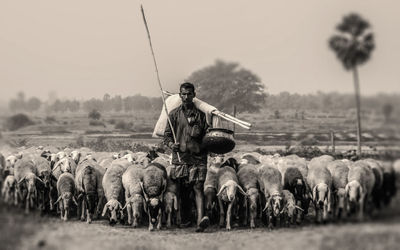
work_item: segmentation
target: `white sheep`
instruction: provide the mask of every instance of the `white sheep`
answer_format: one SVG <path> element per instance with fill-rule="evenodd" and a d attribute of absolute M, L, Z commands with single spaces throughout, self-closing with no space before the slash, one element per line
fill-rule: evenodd
<path fill-rule="evenodd" d="M 331 197 L 332 177 L 329 171 L 326 166 L 328 162 L 324 161 L 314 162 L 313 163 L 309 170 L 307 180 L 309 186 L 312 191 L 312 196 L 315 208 L 316 214 L 316 221 L 321 223 L 321 220 L 325 222 L 328 220 L 328 215 L 331 211 Z"/>
<path fill-rule="evenodd" d="M 142 211 L 144 208 L 144 199 L 142 190 L 141 185 L 142 180 L 143 182 L 143 174 L 144 170 L 142 166 L 137 165 L 133 165 L 128 168 L 122 176 L 122 182 L 125 192 L 125 205 L 123 210 L 126 206 L 128 218 L 128 224 L 134 226 L 132 227 L 137 227 L 142 217 Z"/>
<path fill-rule="evenodd" d="M 109 168 L 106 171 L 103 177 L 102 184 L 107 202 L 104 206 L 102 214 L 103 218 L 108 210 L 112 216 L 109 217 L 109 221 L 111 225 L 117 224 L 118 219 L 118 215 L 122 220 L 123 216 L 123 212 L 121 202 L 123 202 L 124 198 L 122 182 L 122 176 L 128 167 L 132 165 L 132 164 L 125 160 L 126 161 L 113 162 Z"/>
<path fill-rule="evenodd" d="M 264 195 L 266 202 L 263 211 L 265 211 L 267 216 L 268 224 L 269 229 L 280 224 L 280 218 L 281 212 L 283 208 L 283 195 L 282 190 L 283 192 L 282 177 L 280 171 L 273 166 L 267 164 L 263 164 L 263 165 L 259 170 L 259 182 L 261 191 Z"/>
<path fill-rule="evenodd" d="M 347 216 L 347 203 L 348 201 L 346 193 L 345 188 L 348 182 L 348 176 L 349 168 L 346 163 L 340 160 L 336 160 L 328 163 L 327 167 L 331 174 L 332 178 L 332 190 L 333 196 L 332 202 L 333 210 L 335 218 L 340 219 L 343 215 Z"/>
<path fill-rule="evenodd" d="M 358 220 L 363 220 L 364 216 L 364 211 L 366 204 L 371 198 L 372 191 L 375 183 L 375 177 L 372 170 L 369 165 L 362 161 L 356 161 L 350 169 L 348 175 L 348 183 L 345 188 L 345 190 L 349 200 L 348 211 L 357 213 Z"/>

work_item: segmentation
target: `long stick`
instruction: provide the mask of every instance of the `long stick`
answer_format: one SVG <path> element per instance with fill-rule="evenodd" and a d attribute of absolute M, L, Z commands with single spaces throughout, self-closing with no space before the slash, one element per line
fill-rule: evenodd
<path fill-rule="evenodd" d="M 144 11 L 142 4 L 141 6 L 141 10 L 143 19 L 147 33 L 150 47 L 154 63 L 158 82 L 161 93 L 163 104 L 165 111 L 167 115 L 168 122 L 171 129 L 174 141 L 175 144 L 177 141 L 173 126 L 172 125 L 171 121 L 168 114 L 169 114 L 165 101 L 164 91 L 163 90 L 160 79 L 159 74 L 155 56 L 153 48 L 150 34 Z M 177 155 L 179 162 L 181 161 L 180 156 L 178 151 L 177 154 Z"/>

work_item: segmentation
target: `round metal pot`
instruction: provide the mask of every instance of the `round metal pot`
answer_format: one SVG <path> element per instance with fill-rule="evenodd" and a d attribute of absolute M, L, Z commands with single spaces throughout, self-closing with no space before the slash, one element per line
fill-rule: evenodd
<path fill-rule="evenodd" d="M 221 128 L 210 128 L 206 134 L 203 139 L 203 146 L 210 152 L 217 154 L 224 154 L 229 152 L 233 150 L 235 146 L 234 136 L 234 132 L 232 130 Z"/>

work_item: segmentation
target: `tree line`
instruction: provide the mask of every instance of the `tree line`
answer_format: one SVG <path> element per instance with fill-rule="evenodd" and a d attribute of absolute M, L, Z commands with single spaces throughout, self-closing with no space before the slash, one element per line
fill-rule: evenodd
<path fill-rule="evenodd" d="M 161 111 L 162 101 L 161 97 L 148 97 L 140 95 L 121 97 L 120 95 L 112 96 L 105 94 L 103 98 L 92 98 L 88 100 L 81 101 L 73 100 L 56 100 L 52 103 L 43 102 L 38 97 L 33 97 L 26 99 L 24 93 L 18 93 L 17 97 L 9 101 L 9 107 L 12 112 L 16 112 L 25 111 L 29 112 L 43 110 L 49 112 L 59 113 L 72 112 L 88 112 L 95 110 L 103 113 L 110 112 Z M 261 109 L 274 111 L 295 110 L 301 111 L 308 110 L 313 110 L 327 112 L 354 109 L 354 96 L 351 94 L 345 94 L 333 92 L 327 93 L 323 92 L 319 92 L 311 94 L 301 94 L 285 92 L 277 94 L 266 94 L 262 102 Z M 390 116 L 394 113 L 400 112 L 400 110 L 396 110 L 395 107 L 400 107 L 400 94 L 378 94 L 371 96 L 362 96 L 361 101 L 364 109 L 382 111 L 385 116 Z M 231 113 L 234 104 L 241 104 L 240 100 L 232 100 L 224 104 L 226 112 Z M 208 100 L 207 95 L 203 94 L 202 98 L 220 109 L 212 100 Z"/>

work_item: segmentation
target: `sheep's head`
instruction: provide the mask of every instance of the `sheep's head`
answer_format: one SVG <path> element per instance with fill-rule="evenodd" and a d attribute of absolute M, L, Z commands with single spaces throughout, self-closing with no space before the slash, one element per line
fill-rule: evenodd
<path fill-rule="evenodd" d="M 15 164 L 18 160 L 22 158 L 22 154 L 18 154 L 14 155 L 11 155 L 6 158 L 6 169 L 9 170 L 13 169 Z"/>
<path fill-rule="evenodd" d="M 280 214 L 284 207 L 283 208 L 283 203 L 284 201 L 281 194 L 277 193 L 273 194 L 269 197 L 267 199 L 266 205 L 264 209 L 264 211 L 270 208 L 271 209 L 274 216 L 278 216 Z"/>
<path fill-rule="evenodd" d="M 352 181 L 347 184 L 345 188 L 345 192 L 347 197 L 348 203 L 348 210 L 350 211 L 354 211 L 361 198 L 362 188 L 359 182 L 357 181 Z"/>
<path fill-rule="evenodd" d="M 65 157 L 65 158 L 62 159 L 57 162 L 57 164 L 60 169 L 62 173 L 67 173 L 65 172 L 71 173 L 72 171 L 69 159 Z"/>
<path fill-rule="evenodd" d="M 217 195 L 218 196 L 222 196 L 222 199 L 226 202 L 233 202 L 236 196 L 236 194 L 237 188 L 243 195 L 247 196 L 246 192 L 238 185 L 238 183 L 232 180 L 230 180 L 228 181 L 222 185 Z"/>
<path fill-rule="evenodd" d="M 73 159 L 76 164 L 78 164 L 80 160 L 81 156 L 81 153 L 79 151 L 75 150 L 71 152 L 70 157 Z"/>
<path fill-rule="evenodd" d="M 147 193 L 146 193 L 142 183 L 140 183 L 141 188 L 145 199 L 145 203 L 144 205 L 145 209 L 148 214 L 149 215 L 151 224 L 155 225 L 158 221 L 157 217 L 161 211 L 163 204 L 163 199 L 164 195 L 163 192 L 160 196 L 156 197 L 149 197 Z"/>
<path fill-rule="evenodd" d="M 44 184 L 44 187 L 48 189 L 50 188 L 51 174 L 50 172 L 46 170 L 47 171 L 42 171 L 39 175 L 40 181 L 41 179 L 43 186 Z"/>
<path fill-rule="evenodd" d="M 303 199 L 305 198 L 306 190 L 306 186 L 304 180 L 300 178 L 297 178 L 293 184 L 294 196 L 298 199 Z"/>
<path fill-rule="evenodd" d="M 336 193 L 337 199 L 338 208 L 343 210 L 346 206 L 347 202 L 347 197 L 346 192 L 344 188 L 339 188 Z"/>
<path fill-rule="evenodd" d="M 68 210 L 72 202 L 77 206 L 78 204 L 74 196 L 71 192 L 65 192 L 60 195 L 55 203 L 56 204 L 62 200 L 64 208 L 64 209 Z"/>
<path fill-rule="evenodd" d="M 48 161 L 50 162 L 51 160 L 52 155 L 50 151 L 51 150 L 44 150 L 41 154 L 40 156 L 44 158 Z"/>
<path fill-rule="evenodd" d="M 106 216 L 105 215 L 107 211 L 110 211 L 110 216 L 111 214 L 109 221 L 111 225 L 113 225 L 117 223 L 118 219 L 118 215 L 119 213 L 121 217 L 123 217 L 123 213 L 122 208 L 123 208 L 120 202 L 115 199 L 112 199 L 108 201 L 104 207 L 103 211 L 102 216 Z"/>
<path fill-rule="evenodd" d="M 316 205 L 321 209 L 322 209 L 324 205 L 326 200 L 328 200 L 329 190 L 329 189 L 328 185 L 324 183 L 319 183 L 321 184 L 316 185 L 313 190 L 313 198 Z"/>

